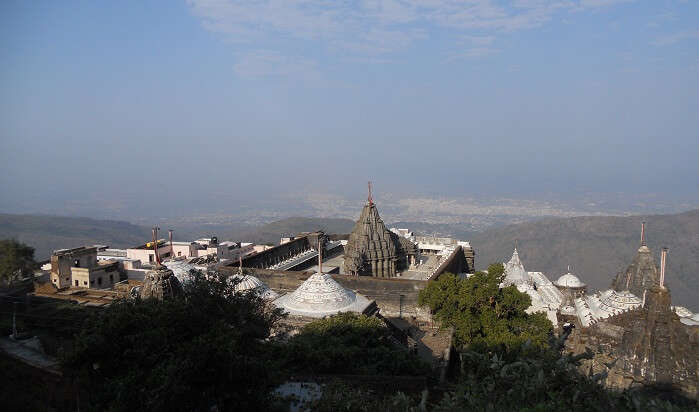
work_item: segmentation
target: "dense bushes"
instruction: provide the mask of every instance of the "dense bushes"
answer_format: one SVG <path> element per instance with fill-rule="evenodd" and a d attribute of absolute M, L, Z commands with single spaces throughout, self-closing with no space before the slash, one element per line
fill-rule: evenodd
<path fill-rule="evenodd" d="M 336 316 L 315 321 L 305 326 L 300 333 L 292 337 L 287 343 L 277 347 L 281 361 L 281 369 L 302 374 L 365 374 L 388 375 L 425 375 L 430 373 L 430 367 L 396 343 L 387 326 L 379 318 L 349 313 L 342 313 Z"/>
<path fill-rule="evenodd" d="M 65 361 L 66 370 L 73 372 L 83 385 L 89 386 L 91 397 L 88 401 L 90 407 L 96 409 L 127 410 L 207 410 L 214 406 L 220 410 L 259 408 L 269 401 L 269 392 L 280 380 L 262 342 L 282 315 L 278 310 L 266 310 L 264 301 L 253 294 L 235 294 L 231 283 L 222 278 L 207 280 L 200 274 L 195 274 L 183 297 L 164 301 L 150 300 L 119 301 L 89 319 L 75 342 L 76 350 Z"/>

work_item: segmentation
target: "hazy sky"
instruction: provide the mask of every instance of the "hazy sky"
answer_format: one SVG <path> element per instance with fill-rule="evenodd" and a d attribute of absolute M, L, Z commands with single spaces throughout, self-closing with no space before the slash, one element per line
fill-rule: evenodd
<path fill-rule="evenodd" d="M 385 188 L 414 193 L 493 194 L 534 197 L 539 193 L 575 194 L 581 191 L 659 193 L 699 198 L 699 1 L 540 0 L 234 1 L 4 1 L 0 2 L 0 212 L 72 211 L 81 206 L 124 202 L 149 210 L 156 208 L 203 211 L 218 201 L 234 210 L 239 200 L 307 190 L 332 193 L 361 192 L 369 177 Z"/>

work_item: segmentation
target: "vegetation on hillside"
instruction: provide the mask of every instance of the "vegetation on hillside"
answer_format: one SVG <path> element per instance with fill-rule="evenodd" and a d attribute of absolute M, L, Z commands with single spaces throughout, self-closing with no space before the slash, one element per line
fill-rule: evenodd
<path fill-rule="evenodd" d="M 600 376 L 587 377 L 578 371 L 579 360 L 592 355 L 584 354 L 579 356 L 561 355 L 551 348 L 532 348 L 520 352 L 514 357 L 509 359 L 500 355 L 475 351 L 465 351 L 460 354 L 462 362 L 462 372 L 452 391 L 436 393 L 425 390 L 421 393 L 406 394 L 399 392 L 388 395 L 378 394 L 372 391 L 347 385 L 328 386 L 322 398 L 312 403 L 312 411 L 359 411 L 413 412 L 422 411 L 443 412 L 458 411 L 521 412 L 576 411 L 627 411 L 631 412 L 650 411 L 696 411 L 696 402 L 686 399 L 663 400 L 655 394 L 636 389 L 619 392 L 606 390 L 599 383 Z"/>
<path fill-rule="evenodd" d="M 0 240 L 0 285 L 5 286 L 11 286 L 15 281 L 33 273 L 37 265 L 34 259 L 34 248 L 19 242 L 13 239 Z"/>
<path fill-rule="evenodd" d="M 553 326 L 543 313 L 528 314 L 524 311 L 531 305 L 531 299 L 527 294 L 519 292 L 514 286 L 499 288 L 504 276 L 504 269 L 502 264 L 489 265 L 488 272 L 477 272 L 466 280 L 449 273 L 443 274 L 435 281 L 430 283 L 419 293 L 419 304 L 429 307 L 435 319 L 440 321 L 442 328 L 453 328 L 457 346 L 479 349 L 496 349 L 500 352 L 511 352 L 517 350 L 527 341 L 538 347 L 544 347 L 548 342 L 552 332 Z"/>
<path fill-rule="evenodd" d="M 127 410 L 208 410 L 214 407 L 220 410 L 257 410 L 269 402 L 271 389 L 279 382 L 275 368 L 262 341 L 269 337 L 271 330 L 282 316 L 280 310 L 267 308 L 265 302 L 254 294 L 235 294 L 232 283 L 219 276 L 209 280 L 199 273 L 194 273 L 183 297 L 164 301 L 148 300 L 123 300 L 115 303 L 89 319 L 75 343 L 75 350 L 65 361 L 66 369 L 75 373 L 82 382 L 90 387 L 89 406 L 94 409 Z"/>
<path fill-rule="evenodd" d="M 385 323 L 379 318 L 351 313 L 342 313 L 332 317 L 315 321 L 308 324 L 296 335 L 277 347 L 281 370 L 312 376 L 320 374 L 353 374 L 425 376 L 430 374 L 430 366 L 420 360 L 416 356 L 400 346 Z"/>
<path fill-rule="evenodd" d="M 253 293 L 234 293 L 234 284 L 218 276 L 208 279 L 194 271 L 192 281 L 182 297 L 164 301 L 148 300 L 122 300 L 102 310 L 75 305 L 43 303 L 19 320 L 25 329 L 50 328 L 58 323 L 49 316 L 53 309 L 67 322 L 58 324 L 56 333 L 64 338 L 80 328 L 73 345 L 65 345 L 64 374 L 68 382 L 79 382 L 81 410 L 274 410 L 282 406 L 271 390 L 290 377 L 342 374 L 429 376 L 432 371 L 411 353 L 397 345 L 389 329 L 378 318 L 347 314 L 317 320 L 303 327 L 299 334 L 281 341 L 271 334 L 284 329 L 277 327 L 282 316 Z M 542 342 L 550 329 L 541 326 L 540 320 L 520 312 L 527 301 L 514 289 L 505 288 L 501 294 L 493 289 L 502 267 L 492 266 L 488 276 L 476 275 L 466 281 L 447 276 L 422 297 L 427 303 L 444 296 L 446 303 L 434 308 L 435 314 L 455 328 L 464 343 L 455 358 L 460 360 L 460 367 L 449 386 L 406 394 L 378 392 L 366 386 L 334 383 L 324 386 L 322 397 L 311 403 L 313 411 L 445 411 L 449 410 L 510 411 L 589 410 L 597 411 L 686 410 L 652 397 L 633 392 L 616 393 L 604 390 L 598 383 L 599 377 L 587 377 L 578 372 L 579 357 L 559 354 L 560 341 L 551 341 L 551 347 Z M 52 400 L 39 397 L 32 404 L 47 406 Z M 46 320 L 47 324 L 34 324 L 35 319 Z M 476 295 L 474 299 L 464 298 L 468 294 Z"/>
<path fill-rule="evenodd" d="M 149 228 L 118 221 L 53 216 L 0 214 L 0 238 L 14 238 L 31 245 L 36 249 L 36 260 L 48 259 L 52 251 L 56 249 L 77 247 L 94 244 L 105 244 L 115 247 L 124 247 L 137 245 L 148 241 L 151 237 Z"/>

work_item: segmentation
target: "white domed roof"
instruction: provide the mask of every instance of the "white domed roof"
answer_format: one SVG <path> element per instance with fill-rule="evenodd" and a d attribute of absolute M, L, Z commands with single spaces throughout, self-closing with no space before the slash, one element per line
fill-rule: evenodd
<path fill-rule="evenodd" d="M 257 278 L 253 276 L 247 275 L 242 276 L 237 274 L 229 278 L 231 282 L 236 281 L 238 282 L 234 286 L 235 292 L 241 292 L 255 289 L 259 287 L 267 288 L 267 286 Z"/>
<path fill-rule="evenodd" d="M 699 322 L 699 313 L 695 313 L 691 318 L 693 320 L 697 322 Z"/>
<path fill-rule="evenodd" d="M 576 276 L 569 272 L 563 275 L 555 282 L 556 286 L 562 287 L 577 288 L 585 287 L 586 285 Z"/>
<path fill-rule="evenodd" d="M 239 281 L 234 286 L 235 292 L 240 292 L 255 291 L 258 295 L 264 299 L 274 299 L 278 297 L 278 294 L 272 290 L 263 282 L 254 276 L 237 274 L 228 278 L 230 282 Z"/>
<path fill-rule="evenodd" d="M 321 317 L 346 311 L 361 312 L 370 304 L 369 300 L 364 297 L 346 289 L 332 278 L 330 274 L 315 273 L 310 277 L 292 293 L 283 296 L 275 301 L 275 304 L 293 314 L 315 317 Z"/>

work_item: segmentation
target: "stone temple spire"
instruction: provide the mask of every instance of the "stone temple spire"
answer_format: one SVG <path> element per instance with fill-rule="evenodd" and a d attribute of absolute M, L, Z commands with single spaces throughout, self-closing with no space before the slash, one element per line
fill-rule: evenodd
<path fill-rule="evenodd" d="M 642 226 L 641 244 L 634 259 L 624 272 L 620 272 L 616 277 L 612 283 L 612 288 L 619 292 L 628 290 L 639 298 L 643 296 L 645 290 L 653 286 L 659 285 L 660 279 L 660 275 L 651 251 L 645 244 L 645 221 Z"/>
<path fill-rule="evenodd" d="M 394 277 L 399 271 L 408 266 L 409 256 L 417 254 L 417 248 L 412 242 L 389 231 L 380 217 L 371 193 L 371 183 L 369 183 L 369 193 L 368 200 L 363 209 L 359 218 L 350 235 L 345 249 L 344 264 L 346 273 L 370 275 L 378 277 Z"/>

